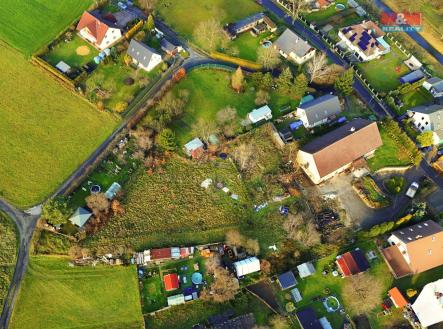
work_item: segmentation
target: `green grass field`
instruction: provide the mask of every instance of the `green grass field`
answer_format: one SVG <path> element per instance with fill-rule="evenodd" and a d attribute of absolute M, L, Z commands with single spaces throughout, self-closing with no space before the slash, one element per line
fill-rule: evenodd
<path fill-rule="evenodd" d="M 44 59 L 52 65 L 54 66 L 58 64 L 58 62 L 63 61 L 72 67 L 80 67 L 85 64 L 91 61 L 99 52 L 93 47 L 77 35 L 75 35 L 71 41 L 67 43 L 61 42 L 57 45 L 50 51 L 44 55 Z M 84 56 L 78 55 L 76 51 L 78 47 L 82 46 L 86 46 L 89 50 L 89 54 Z"/>
<path fill-rule="evenodd" d="M 247 0 L 213 0 L 209 1 L 205 0 L 159 0 L 156 9 L 165 22 L 175 30 L 185 37 L 191 39 L 194 29 L 200 22 L 211 18 L 215 18 L 219 20 L 224 24 L 238 20 L 255 13 L 262 11 L 262 7 L 257 4 L 253 1 Z M 187 15 L 184 13 L 191 13 L 192 19 Z"/>
<path fill-rule="evenodd" d="M 7 294 L 12 276 L 14 271 L 17 253 L 17 235 L 14 223 L 4 214 L 0 211 L 0 281 L 0 310 L 2 310 L 5 298 Z"/>
<path fill-rule="evenodd" d="M 117 119 L 109 114 L 99 112 L 82 99 L 68 92 L 56 82 L 30 63 L 18 52 L 0 43 L 0 65 L 2 69 L 0 73 L 0 133 L 3 141 L 0 145 L 0 195 L 20 207 L 26 207 L 39 202 L 48 195 L 71 174 L 111 132 L 117 123 Z"/>
<path fill-rule="evenodd" d="M 0 39 L 2 39 L 25 54 L 30 55 L 49 42 L 67 27 L 87 9 L 93 1 L 89 0 L 80 1 L 76 0 L 53 1 L 51 0 L 2 0 L 0 3 Z"/>
<path fill-rule="evenodd" d="M 401 109 L 402 113 L 404 113 L 411 108 L 417 106 L 432 103 L 433 101 L 433 96 L 427 91 L 423 88 L 419 88 L 414 91 L 406 94 L 400 97 L 404 104 L 402 108 Z"/>
<path fill-rule="evenodd" d="M 32 256 L 15 306 L 10 325 L 10 329 L 65 328 L 144 328 L 139 298 L 137 276 L 135 267 L 115 267 L 99 265 L 95 267 L 68 267 L 69 258 L 54 256 Z"/>

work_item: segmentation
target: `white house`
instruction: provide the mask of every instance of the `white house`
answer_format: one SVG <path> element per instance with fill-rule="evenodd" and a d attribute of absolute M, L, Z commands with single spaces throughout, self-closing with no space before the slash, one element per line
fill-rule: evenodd
<path fill-rule="evenodd" d="M 300 65 L 304 63 L 310 59 L 315 55 L 315 50 L 310 44 L 295 33 L 291 29 L 286 29 L 280 37 L 275 41 L 273 45 L 275 49 L 277 49 L 284 58 L 293 60 Z"/>
<path fill-rule="evenodd" d="M 378 58 L 382 55 L 390 52 L 390 45 L 382 38 L 385 34 L 378 26 L 377 24 L 371 21 L 363 21 L 362 23 L 346 27 L 340 29 L 338 35 L 342 43 L 344 43 L 348 49 L 356 55 L 361 62 L 369 61 Z"/>
<path fill-rule="evenodd" d="M 306 102 L 301 104 L 297 109 L 297 115 L 303 123 L 306 128 L 311 128 L 325 123 L 332 117 L 339 114 L 341 111 L 340 103 L 338 97 L 330 94 L 326 94 L 311 101 Z"/>
<path fill-rule="evenodd" d="M 80 36 L 87 41 L 100 50 L 103 50 L 107 48 L 120 41 L 122 37 L 122 33 L 120 29 L 116 24 L 101 17 L 99 13 L 95 11 L 91 12 L 85 11 L 82 16 L 77 26 L 77 30 Z"/>
<path fill-rule="evenodd" d="M 252 273 L 260 271 L 260 262 L 258 258 L 256 257 L 251 257 L 240 261 L 238 261 L 233 264 L 238 278 Z"/>
<path fill-rule="evenodd" d="M 162 57 L 156 51 L 145 44 L 138 41 L 134 39 L 132 39 L 129 45 L 128 49 L 127 54 L 132 57 L 133 63 L 144 70 L 149 72 L 162 62 Z"/>
<path fill-rule="evenodd" d="M 257 109 L 255 109 L 248 114 L 248 119 L 253 123 L 257 123 L 262 121 L 266 121 L 272 119 L 272 112 L 268 105 L 265 105 Z"/>
<path fill-rule="evenodd" d="M 434 144 L 437 145 L 443 142 L 443 105 L 435 104 L 430 105 L 423 105 L 412 108 L 408 111 L 408 114 L 412 120 L 412 124 L 416 127 L 416 129 L 422 132 L 428 131 L 432 131 L 434 139 Z"/>
<path fill-rule="evenodd" d="M 432 94 L 434 98 L 441 97 L 443 97 L 443 80 L 437 77 L 433 77 L 423 82 L 422 86 Z"/>
<path fill-rule="evenodd" d="M 443 322 L 443 278 L 436 281 L 425 285 L 421 292 L 414 303 L 412 304 L 412 308 L 417 316 L 419 320 L 422 327 L 426 328 L 438 323 Z"/>
<path fill-rule="evenodd" d="M 303 146 L 299 151 L 297 155 L 297 162 L 314 184 L 318 184 L 328 179 L 352 166 L 353 162 L 360 159 L 370 157 L 376 149 L 382 145 L 381 137 L 376 123 L 363 119 L 358 118 L 322 136 Z"/>

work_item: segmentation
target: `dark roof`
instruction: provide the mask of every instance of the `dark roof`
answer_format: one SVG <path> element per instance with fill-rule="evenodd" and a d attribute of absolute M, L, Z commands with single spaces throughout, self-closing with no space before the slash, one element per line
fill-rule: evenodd
<path fill-rule="evenodd" d="M 441 226 L 435 222 L 431 220 L 427 220 L 427 221 L 413 225 L 412 226 L 397 230 L 391 233 L 404 243 L 408 243 L 429 236 L 443 231 Z"/>
<path fill-rule="evenodd" d="M 372 122 L 368 120 L 358 118 L 353 120 L 346 124 L 318 138 L 302 147 L 301 151 L 312 154 L 314 158 L 319 175 L 323 177 L 358 159 L 381 146 L 382 142 L 376 122 Z"/>
<path fill-rule="evenodd" d="M 229 309 L 221 313 L 217 314 L 209 317 L 208 320 L 209 325 L 213 326 L 219 324 L 220 324 L 226 321 L 230 318 L 235 315 L 235 311 L 233 309 Z"/>
<path fill-rule="evenodd" d="M 338 257 L 337 262 L 338 266 L 340 267 L 341 271 L 344 276 L 349 276 L 357 274 L 365 271 L 369 268 L 369 264 L 364 254 L 361 250 L 357 249 L 350 252 L 348 252 Z"/>
<path fill-rule="evenodd" d="M 442 92 L 443 90 L 443 80 L 437 77 L 433 77 L 425 81 L 430 84 L 431 84 L 434 89 L 438 92 Z"/>
<path fill-rule="evenodd" d="M 265 15 L 264 13 L 257 13 L 255 14 L 254 14 L 245 18 L 234 23 L 232 25 L 230 28 L 235 31 L 240 30 L 246 26 L 252 23 L 257 22 L 263 19 L 264 19 Z"/>
<path fill-rule="evenodd" d="M 295 276 L 292 271 L 288 271 L 278 276 L 278 280 L 281 287 L 284 289 L 290 288 L 296 285 L 297 283 Z"/>
<path fill-rule="evenodd" d="M 399 79 L 401 83 L 412 83 L 417 81 L 425 77 L 424 73 L 420 70 L 416 70 L 416 71 L 411 72 L 403 76 Z"/>
<path fill-rule="evenodd" d="M 306 102 L 298 107 L 305 110 L 307 119 L 309 124 L 312 124 L 316 122 L 321 121 L 327 118 L 337 114 L 341 112 L 340 103 L 338 97 L 330 94 L 326 94 L 311 101 Z"/>
<path fill-rule="evenodd" d="M 134 39 L 132 39 L 129 45 L 127 53 L 138 62 L 144 66 L 148 66 L 150 62 L 151 58 L 154 54 L 157 54 L 156 50 L 155 50 L 144 44 Z"/>
<path fill-rule="evenodd" d="M 308 307 L 296 313 L 298 319 L 303 329 L 323 329 L 323 328 L 314 311 L 312 308 Z"/>
<path fill-rule="evenodd" d="M 212 328 L 215 329 L 252 329 L 255 325 L 256 323 L 255 318 L 253 313 L 249 313 L 247 314 L 241 315 L 237 317 L 227 320 L 222 323 L 213 326 Z"/>
<path fill-rule="evenodd" d="M 177 47 L 176 45 L 169 41 L 165 38 L 164 37 L 161 41 L 161 48 L 165 51 L 170 52 L 174 51 Z"/>

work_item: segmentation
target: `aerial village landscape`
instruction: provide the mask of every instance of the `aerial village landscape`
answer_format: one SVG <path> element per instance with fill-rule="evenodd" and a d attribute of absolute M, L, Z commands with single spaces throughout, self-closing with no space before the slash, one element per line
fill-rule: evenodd
<path fill-rule="evenodd" d="M 443 1 L 433 0 L 5 0 L 0 2 L 0 252 L 0 329 L 94 328 L 129 329 L 443 329 Z"/>

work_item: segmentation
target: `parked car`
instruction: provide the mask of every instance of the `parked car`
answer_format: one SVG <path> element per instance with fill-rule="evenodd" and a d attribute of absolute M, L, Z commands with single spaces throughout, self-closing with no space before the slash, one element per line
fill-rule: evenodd
<path fill-rule="evenodd" d="M 419 184 L 416 182 L 412 182 L 410 186 L 406 192 L 406 195 L 412 199 L 415 195 L 419 188 Z"/>

